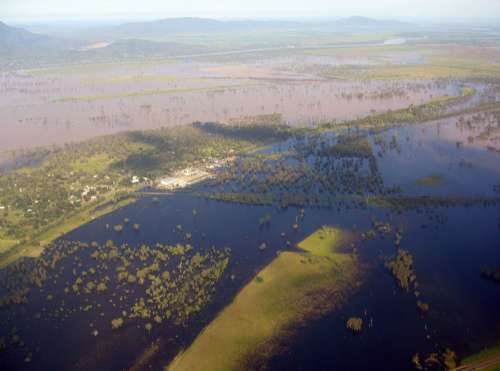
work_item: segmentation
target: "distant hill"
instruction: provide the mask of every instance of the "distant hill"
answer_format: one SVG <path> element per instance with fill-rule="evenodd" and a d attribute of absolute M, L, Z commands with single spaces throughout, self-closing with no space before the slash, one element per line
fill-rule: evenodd
<path fill-rule="evenodd" d="M 0 21 L 0 47 L 10 47 L 14 48 L 23 47 L 29 47 L 34 46 L 41 42 L 47 41 L 49 37 L 44 36 L 32 33 L 24 29 L 15 27 L 8 26 L 8 25 Z"/>
<path fill-rule="evenodd" d="M 79 61 L 83 58 L 87 61 L 109 61 L 118 58 L 136 58 L 158 56 L 185 55 L 197 54 L 207 51 L 204 47 L 173 42 L 157 42 L 133 37 L 119 38 L 107 45 L 100 47 L 93 48 L 91 44 L 83 38 L 81 40 L 43 35 L 31 32 L 25 29 L 10 26 L 0 21 L 0 67 L 9 66 L 34 66 L 55 63 L 74 63 Z M 168 29 L 183 31 L 196 27 L 206 29 L 211 24 L 217 23 L 217 21 L 203 22 L 202 26 L 199 21 L 193 23 L 186 19 L 179 19 L 174 22 L 168 22 Z M 125 27 L 133 35 L 140 32 L 143 26 L 139 24 L 135 24 Z M 153 30 L 157 29 L 162 33 L 165 28 L 162 21 L 153 22 Z"/>
<path fill-rule="evenodd" d="M 407 27 L 412 24 L 390 20 L 380 20 L 358 16 L 355 16 L 328 22 L 306 22 L 275 20 L 241 20 L 221 21 L 212 19 L 187 17 L 183 18 L 171 18 L 153 21 L 143 22 L 131 22 L 98 30 L 90 30 L 89 36 L 93 33 L 94 37 L 98 35 L 105 36 L 110 40 L 127 39 L 131 38 L 142 39 L 161 39 L 172 34 L 187 34 L 240 31 L 287 29 L 305 29 L 318 28 L 331 29 L 332 27 L 342 29 L 348 28 L 353 29 L 382 28 L 388 28 Z"/>
<path fill-rule="evenodd" d="M 282 20 L 220 20 L 205 18 L 187 17 L 171 18 L 149 21 L 126 22 L 118 25 L 68 28 L 67 29 L 54 27 L 44 30 L 61 42 L 61 40 L 77 40 L 81 43 L 114 42 L 118 40 L 135 39 L 158 41 L 172 40 L 172 35 L 185 35 L 260 31 L 289 30 L 322 30 L 329 31 L 333 30 L 350 31 L 372 31 L 376 29 L 405 29 L 412 24 L 391 20 L 381 20 L 358 16 L 354 16 L 330 21 L 306 22 Z M 11 39 L 10 43 L 14 45 L 21 44 L 33 44 L 50 41 L 47 36 L 43 37 L 25 30 L 12 27 L 2 24 L 1 28 L 7 29 Z"/>
<path fill-rule="evenodd" d="M 271 35 L 276 31 L 292 30 L 300 32 L 309 30 L 329 32 L 365 32 L 409 30 L 411 24 L 392 20 L 380 20 L 356 16 L 329 21 L 307 22 L 280 20 L 230 20 L 224 21 L 205 18 L 184 17 L 138 22 L 129 22 L 117 25 L 68 28 L 61 28 L 59 33 L 54 31 L 49 35 L 43 35 L 0 22 L 0 62 L 4 64 L 70 62 L 77 61 L 83 57 L 89 60 L 112 60 L 116 58 L 127 57 L 183 55 L 197 54 L 209 51 L 217 51 L 217 47 L 210 46 L 198 41 L 198 36 L 221 33 L 228 34 L 241 32 L 241 38 L 245 38 L 244 33 L 260 32 L 260 38 L 253 47 L 261 47 L 267 34 Z M 181 37 L 184 35 L 195 35 L 195 38 Z M 106 45 L 97 48 L 93 45 Z"/>
<path fill-rule="evenodd" d="M 41 54 L 46 55 L 74 47 L 77 43 L 49 36 L 42 35 L 30 32 L 22 28 L 14 27 L 8 25 L 0 21 L 0 50 L 2 50 L 0 57 L 7 58 L 21 58 L 27 56 L 36 56 Z"/>
<path fill-rule="evenodd" d="M 185 17 L 183 18 L 179 18 L 163 19 L 149 22 L 125 23 L 114 27 L 113 32 L 134 34 L 163 32 L 174 33 L 180 33 L 203 32 L 220 30 L 224 28 L 224 22 L 212 19 L 198 18 Z"/>
<path fill-rule="evenodd" d="M 228 21 L 222 21 L 204 18 L 184 17 L 182 18 L 171 18 L 145 22 L 131 22 L 112 27 L 106 29 L 107 36 L 116 39 L 136 38 L 151 39 L 161 39 L 170 34 L 189 34 L 219 32 L 226 32 L 246 30 L 288 28 L 304 27 L 305 24 L 300 22 L 280 21 L 275 20 L 269 21 L 248 20 Z"/>
<path fill-rule="evenodd" d="M 366 17 L 358 16 L 350 16 L 352 17 L 342 18 L 330 23 L 334 26 L 345 27 L 350 27 L 354 28 L 358 27 L 363 28 L 374 28 L 401 27 L 405 27 L 412 26 L 412 24 L 404 22 L 393 20 L 380 20 Z"/>

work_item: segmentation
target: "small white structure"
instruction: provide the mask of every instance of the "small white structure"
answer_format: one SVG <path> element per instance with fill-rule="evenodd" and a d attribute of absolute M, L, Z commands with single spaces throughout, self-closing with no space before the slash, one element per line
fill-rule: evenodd
<path fill-rule="evenodd" d="M 181 188 L 186 186 L 187 185 L 186 181 L 183 180 L 175 177 L 165 177 L 161 179 L 160 180 L 160 186 L 163 188 L 170 189 Z"/>
<path fill-rule="evenodd" d="M 131 180 L 132 185 L 133 184 L 136 184 L 140 182 L 140 181 L 139 177 L 134 175 Z"/>

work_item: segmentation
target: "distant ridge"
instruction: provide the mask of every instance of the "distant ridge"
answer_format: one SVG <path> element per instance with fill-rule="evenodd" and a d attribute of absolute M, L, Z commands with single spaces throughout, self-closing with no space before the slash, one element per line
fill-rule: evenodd
<path fill-rule="evenodd" d="M 25 45 L 31 45 L 38 42 L 49 39 L 48 37 L 32 33 L 24 29 L 10 26 L 0 21 L 0 46 L 9 46 L 13 47 Z"/>
<path fill-rule="evenodd" d="M 224 22 L 212 19 L 189 17 L 183 17 L 181 18 L 174 18 L 162 19 L 148 22 L 126 23 L 119 25 L 114 28 L 114 31 L 135 32 L 153 32 L 157 31 L 166 32 L 173 32 L 178 33 L 189 32 L 206 31 L 219 30 L 224 27 Z"/>
<path fill-rule="evenodd" d="M 54 33 L 43 35 L 21 28 L 11 26 L 0 21 L 0 65 L 49 63 L 56 61 L 73 62 L 83 57 L 92 60 L 111 60 L 116 57 L 136 58 L 142 56 L 194 55 L 208 51 L 207 47 L 202 41 L 198 42 L 199 35 L 241 33 L 242 37 L 247 33 L 258 31 L 263 34 L 286 30 L 293 30 L 299 32 L 311 30 L 323 32 L 342 32 L 407 31 L 411 24 L 392 20 L 380 20 L 364 17 L 355 16 L 329 21 L 316 21 L 260 20 L 251 19 L 245 20 L 219 20 L 207 18 L 185 17 L 161 19 L 152 21 L 130 22 L 112 26 L 99 26 L 75 29 L 66 33 Z M 196 35 L 194 38 L 176 37 L 179 35 Z M 106 45 L 100 48 L 88 47 L 97 44 Z M 253 47 L 262 47 L 261 43 Z"/>
<path fill-rule="evenodd" d="M 109 34 L 116 38 L 160 38 L 167 34 L 180 34 L 199 33 L 222 32 L 257 29 L 272 28 L 304 27 L 304 23 L 297 22 L 273 20 L 269 21 L 248 20 L 228 21 L 222 21 L 206 18 L 184 17 L 180 18 L 169 18 L 145 22 L 130 22 L 115 26 L 109 29 Z"/>
<path fill-rule="evenodd" d="M 352 17 L 342 18 L 331 23 L 338 26 L 359 27 L 402 27 L 409 26 L 412 24 L 404 22 L 392 20 L 381 20 L 360 16 L 350 16 Z"/>
<path fill-rule="evenodd" d="M 0 50 L 1 48 L 0 58 L 21 58 L 27 56 L 45 55 L 66 49 L 75 44 L 74 42 L 40 34 L 33 33 L 22 28 L 14 27 L 8 25 L 0 21 Z"/>
<path fill-rule="evenodd" d="M 332 28 L 395 28 L 408 26 L 412 24 L 390 20 L 380 20 L 358 16 L 354 16 L 327 22 L 307 22 L 276 20 L 234 20 L 222 21 L 206 18 L 185 17 L 179 18 L 169 18 L 152 21 L 142 22 L 130 22 L 111 27 L 106 30 L 108 37 L 115 39 L 133 38 L 156 39 L 160 39 L 168 34 L 181 34 L 200 33 L 221 32 L 274 29 L 289 29 Z"/>

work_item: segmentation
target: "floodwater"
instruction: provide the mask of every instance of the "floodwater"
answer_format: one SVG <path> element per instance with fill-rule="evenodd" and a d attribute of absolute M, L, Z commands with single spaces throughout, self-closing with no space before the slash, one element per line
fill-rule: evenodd
<path fill-rule="evenodd" d="M 414 295 L 398 289 L 393 278 L 384 266 L 385 259 L 395 253 L 393 239 L 365 241 L 360 249 L 361 260 L 368 268 L 360 288 L 342 309 L 311 323 L 296 334 L 292 348 L 270 360 L 269 368 L 275 370 L 412 370 L 411 357 L 418 352 L 422 360 L 432 352 L 442 352 L 446 348 L 453 349 L 460 356 L 471 354 L 497 343 L 500 330 L 500 286 L 481 277 L 480 268 L 500 263 L 500 206 L 466 206 L 423 208 L 396 213 L 387 211 L 383 218 L 404 231 L 401 246 L 412 254 L 422 300 L 430 304 L 430 311 L 423 316 L 416 307 Z M 457 147 L 455 140 L 459 131 L 462 139 L 470 134 L 456 129 L 456 119 L 390 130 L 382 134 L 387 143 L 394 137 L 399 141 L 398 148 L 380 154 L 378 165 L 386 186 L 399 185 L 406 196 L 472 196 L 499 197 L 499 192 L 492 186 L 500 184 L 499 154 L 476 146 Z M 363 318 L 365 325 L 361 334 L 354 334 L 346 330 L 346 320 L 353 316 Z M 369 218 L 380 218 L 375 212 L 363 216 L 355 215 L 355 223 L 360 229 L 367 228 Z M 431 174 L 440 176 L 442 183 L 434 185 L 419 185 L 415 181 Z M 349 225 L 352 221 L 348 214 L 334 217 L 336 223 Z"/>
<path fill-rule="evenodd" d="M 281 114 L 284 122 L 294 125 L 307 125 L 328 121 L 349 119 L 370 114 L 374 110 L 378 111 L 406 107 L 411 104 L 420 104 L 435 96 L 454 93 L 454 85 L 429 81 L 417 82 L 396 81 L 361 82 L 329 80 L 315 75 L 285 71 L 297 64 L 329 64 L 317 58 L 313 60 L 293 59 L 289 60 L 267 61 L 246 65 L 225 65 L 202 63 L 162 63 L 138 65 L 108 65 L 93 67 L 64 67 L 43 72 L 34 71 L 1 74 L 0 79 L 0 114 L 1 119 L 0 156 L 7 151 L 62 144 L 127 130 L 141 130 L 190 123 L 196 121 L 226 121 L 243 117 L 277 113 Z"/>
<path fill-rule="evenodd" d="M 158 367 L 166 364 L 182 346 L 187 346 L 194 337 L 224 306 L 228 304 L 240 288 L 258 272 L 259 268 L 270 262 L 284 243 L 279 234 L 283 231 L 290 233 L 297 211 L 292 209 L 281 213 L 271 227 L 259 227 L 259 219 L 265 214 L 273 211 L 273 207 L 255 207 L 243 208 L 236 204 L 225 204 L 206 200 L 187 194 L 177 194 L 173 196 L 160 197 L 157 202 L 151 197 L 144 198 L 134 204 L 98 219 L 66 235 L 63 239 L 104 243 L 110 238 L 117 245 L 124 243 L 137 247 L 143 244 L 153 245 L 157 243 L 175 244 L 187 242 L 175 231 L 178 224 L 182 225 L 184 231 L 192 233 L 192 239 L 188 242 L 201 252 L 215 245 L 219 250 L 229 246 L 232 250 L 230 264 L 217 288 L 213 302 L 200 313 L 189 320 L 186 327 L 169 324 L 156 325 L 149 336 L 144 329 L 144 320 L 135 321 L 122 332 L 112 332 L 110 324 L 111 319 L 121 315 L 118 310 L 106 305 L 106 299 L 93 298 L 101 302 L 105 316 L 100 316 L 99 311 L 78 312 L 64 321 L 57 319 L 34 320 L 33 316 L 41 311 L 54 309 L 61 301 L 85 301 L 82 297 L 71 298 L 62 293 L 66 276 L 58 278 L 58 286 L 42 292 L 35 291 L 29 298 L 29 305 L 18 311 L 0 311 L 0 326 L 2 334 L 7 334 L 12 327 L 16 327 L 29 350 L 33 352 L 33 362 L 25 365 L 23 361 L 27 351 L 15 350 L 1 354 L 2 364 L 8 366 L 10 370 L 22 369 L 70 369 L 74 370 L 95 369 L 124 369 L 131 366 L 139 357 L 144 349 L 154 340 L 161 339 L 164 345 L 153 361 Z M 121 223 L 125 217 L 130 219 L 130 223 L 140 223 L 141 229 L 137 232 L 128 227 L 120 234 L 105 226 Z M 299 241 L 314 229 L 309 227 L 288 237 L 295 243 Z M 49 291 L 54 295 L 53 306 L 44 299 Z M 270 247 L 264 253 L 257 248 L 265 241 Z M 99 336 L 93 336 L 93 329 L 98 329 Z M 68 266 L 67 276 L 74 281 Z M 199 211 L 195 218 L 192 213 L 193 208 Z"/>
<path fill-rule="evenodd" d="M 366 232 L 374 219 L 390 223 L 403 231 L 402 247 L 412 252 L 421 298 L 431 305 L 425 316 L 418 312 L 413 294 L 401 291 L 383 264 L 386 259 L 395 254 L 394 242 L 389 238 L 364 241 L 359 246 L 360 259 L 365 267 L 360 286 L 343 308 L 307 325 L 297 332 L 290 351 L 272 358 L 270 365 L 272 370 L 412 370 L 411 357 L 418 352 L 424 355 L 448 347 L 463 355 L 496 343 L 500 330 L 500 286 L 481 278 L 480 267 L 500 263 L 500 209 L 499 205 L 455 206 L 416 209 L 397 212 L 389 209 L 373 209 L 308 207 L 298 232 L 293 233 L 292 225 L 300 210 L 293 207 L 282 210 L 269 206 L 248 206 L 206 200 L 185 192 L 157 198 L 146 197 L 134 204 L 98 219 L 66 235 L 64 239 L 103 242 L 111 238 L 116 244 L 126 243 L 138 247 L 143 244 L 184 242 L 174 230 L 179 223 L 194 236 L 190 242 L 196 249 L 231 247 L 230 264 L 209 305 L 187 322 L 185 327 L 165 323 L 146 335 L 141 320 L 124 327 L 124 332 L 113 332 L 108 323 L 116 313 L 82 312 L 61 322 L 57 319 L 33 320 L 33 314 L 46 306 L 45 293 L 34 292 L 25 306 L 16 311 L 0 310 L 0 327 L 4 333 L 14 325 L 33 354 L 32 362 L 24 365 L 22 352 L 8 351 L 0 355 L 0 361 L 10 369 L 81 369 L 86 368 L 119 370 L 131 366 L 150 343 L 161 338 L 160 351 L 148 362 L 155 369 L 165 365 L 184 346 L 189 345 L 196 335 L 264 265 L 270 262 L 278 250 L 286 248 L 280 234 L 285 232 L 293 245 L 323 225 L 334 225 Z M 471 144 L 456 145 L 456 136 L 466 138 L 471 134 L 457 129 L 457 119 L 392 129 L 382 134 L 385 144 L 396 138 L 393 146 L 380 145 L 381 139 L 373 137 L 376 159 L 385 186 L 401 186 L 404 195 L 499 196 L 493 186 L 500 184 L 499 154 Z M 352 316 L 363 317 L 365 328 L 355 336 L 345 328 L 346 319 Z M 127 228 L 120 234 L 105 226 L 121 223 L 125 217 L 142 226 L 139 232 Z M 430 175 L 439 176 L 441 183 L 421 186 L 417 180 Z M 259 219 L 268 212 L 273 216 L 269 226 L 259 228 Z M 92 336 L 90 323 L 99 329 L 99 336 Z M 264 252 L 258 248 L 263 241 L 270 247 Z"/>
<path fill-rule="evenodd" d="M 422 195 L 451 197 L 455 196 L 470 195 L 491 197 L 500 195 L 492 186 L 500 182 L 500 176 L 499 155 L 491 153 L 484 148 L 471 144 L 464 146 L 457 145 L 457 141 L 462 140 L 471 134 L 467 131 L 462 131 L 456 127 L 456 118 L 421 125 L 411 126 L 385 132 L 381 136 L 387 144 L 395 137 L 398 144 L 396 149 L 383 154 L 377 163 L 386 186 L 396 185 L 401 187 L 405 195 L 418 196 Z M 418 184 L 418 180 L 429 176 L 439 177 L 440 185 L 428 186 Z"/>

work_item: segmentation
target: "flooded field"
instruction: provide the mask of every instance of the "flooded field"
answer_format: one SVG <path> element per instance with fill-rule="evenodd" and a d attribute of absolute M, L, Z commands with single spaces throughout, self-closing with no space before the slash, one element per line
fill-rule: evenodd
<path fill-rule="evenodd" d="M 450 348 L 460 356 L 476 351 L 494 342 L 500 330 L 498 287 L 481 276 L 481 268 L 499 260 L 500 210 L 498 201 L 487 201 L 498 197 L 500 178 L 497 153 L 466 140 L 472 133 L 459 124 L 468 118 L 454 118 L 424 124 L 405 126 L 369 136 L 373 156 L 357 152 L 338 157 L 330 166 L 349 166 L 358 161 L 353 174 L 359 182 L 351 183 L 345 178 L 340 182 L 346 186 L 325 192 L 337 194 L 337 202 L 302 206 L 248 205 L 210 200 L 199 195 L 219 190 L 218 182 L 201 185 L 190 192 L 146 197 L 131 205 L 94 221 L 64 236 L 42 255 L 47 264 L 47 280 L 27 296 L 27 303 L 15 310 L 1 313 L 0 323 L 10 349 L 2 355 L 2 362 L 12 369 L 41 369 L 86 369 L 111 365 L 116 369 L 152 366 L 155 370 L 167 365 L 181 348 L 188 347 L 198 334 L 256 273 L 275 258 L 278 251 L 294 250 L 297 243 L 325 224 L 356 231 L 366 236 L 355 245 L 362 269 L 358 284 L 348 295 L 345 305 L 315 320 L 304 322 L 289 340 L 287 350 L 265 361 L 273 369 L 302 369 L 313 370 L 361 368 L 372 369 L 411 370 L 415 353 L 423 363 L 430 355 Z M 206 300 L 191 315 L 156 322 L 147 318 L 130 316 L 130 308 L 153 287 L 154 276 L 146 277 L 144 285 L 135 281 L 119 282 L 119 259 L 129 260 L 129 273 L 150 265 L 150 260 L 120 258 L 121 251 L 140 253 L 144 245 L 162 251 L 157 245 L 190 244 L 194 249 L 177 258 L 188 263 L 195 252 L 228 258 L 228 264 L 214 283 Z M 295 166 L 289 153 L 338 143 L 343 134 L 326 133 L 321 136 L 278 144 L 266 153 L 276 170 L 288 165 Z M 418 278 L 418 289 L 413 293 L 400 289 L 385 264 L 400 248 L 413 256 L 413 269 Z M 402 199 L 399 207 L 381 207 L 354 200 L 349 184 L 366 185 L 375 199 L 380 194 L 393 194 Z M 106 282 L 106 290 L 73 293 L 71 285 L 80 276 L 83 291 L 89 281 Z M 117 257 L 93 262 L 88 253 L 106 245 L 116 249 Z M 65 257 L 53 258 L 66 240 L 90 244 Z M 345 321 L 352 316 L 360 316 L 366 325 L 358 336 L 345 329 Z M 183 274 L 183 262 L 175 268 L 173 260 L 167 267 L 172 275 Z M 124 330 L 112 330 L 111 320 L 125 318 Z M 238 182 L 225 181 L 224 189 L 231 194 L 238 186 Z M 433 203 L 403 200 L 428 195 Z M 369 159 L 372 175 L 363 165 L 363 158 Z M 304 157 L 309 164 L 315 164 L 315 154 Z M 416 304 L 417 300 L 429 306 L 422 312 Z M 248 191 L 260 185 L 245 182 Z M 294 194 L 307 184 L 298 182 Z M 269 181 L 262 167 L 262 181 Z M 400 236 L 395 249 L 394 233 Z M 326 191 L 313 185 L 320 195 Z M 397 344 L 387 349 L 386 343 Z M 89 272 L 94 265 L 97 273 Z"/>
<path fill-rule="evenodd" d="M 5 160 L 5 152 L 9 151 L 84 140 L 99 135 L 110 134 L 126 130 L 140 130 L 191 123 L 195 121 L 226 121 L 259 115 L 279 114 L 285 123 L 304 126 L 337 120 L 345 120 L 367 115 L 374 111 L 403 108 L 411 104 L 420 104 L 434 97 L 456 93 L 453 83 L 431 81 L 342 81 L 325 78 L 319 75 L 285 71 L 291 66 L 305 62 L 312 66 L 325 60 L 294 60 L 266 60 L 253 65 L 236 64 L 223 65 L 167 62 L 147 65 L 109 65 L 64 67 L 44 70 L 1 74 L 0 79 L 0 114 L 3 118 L 0 145 Z"/>
<path fill-rule="evenodd" d="M 160 351 L 153 354 L 158 366 L 171 359 L 182 346 L 186 346 L 219 309 L 230 301 L 241 285 L 252 277 L 256 269 L 272 259 L 275 255 L 281 237 L 268 228 L 260 229 L 256 221 L 268 208 L 259 208 L 243 210 L 237 205 L 222 205 L 191 196 L 181 194 L 176 196 L 160 197 L 158 201 L 147 198 L 116 213 L 95 221 L 65 237 L 65 239 L 90 243 L 95 241 L 102 245 L 111 239 L 117 247 L 125 243 L 136 249 L 145 244 L 153 246 L 158 243 L 175 245 L 179 243 L 192 245 L 195 252 L 208 251 L 213 246 L 220 252 L 230 247 L 229 263 L 220 282 L 215 286 L 216 290 L 212 301 L 202 312 L 176 325 L 167 320 L 159 324 L 153 321 L 153 330 L 147 331 L 144 327 L 149 321 L 140 319 L 132 320 L 138 324 L 129 327 L 126 337 L 122 332 L 112 330 L 111 319 L 122 316 L 122 308 L 128 308 L 145 293 L 145 288 L 138 283 L 126 284 L 131 291 L 127 304 L 110 292 L 76 295 L 63 293 L 68 281 L 74 282 L 75 278 L 71 272 L 73 264 L 69 258 L 63 260 L 64 274 L 60 274 L 58 280 L 30 298 L 28 308 L 2 316 L 2 333 L 6 325 L 14 327 L 25 344 L 17 351 L 8 352 L 2 362 L 14 369 L 23 364 L 27 367 L 40 368 L 77 369 L 100 368 L 104 363 L 118 369 L 131 367 L 153 341 L 160 341 Z M 123 218 L 129 218 L 131 224 L 119 233 L 111 227 L 123 222 Z M 263 253 L 257 248 L 264 240 L 276 247 Z M 33 354 L 33 363 L 24 363 L 27 354 L 22 348 Z M 246 216 L 237 223 L 234 222 L 234 215 Z M 132 223 L 140 223 L 140 230 L 133 230 Z M 102 275 L 114 276 L 114 268 Z M 287 218 L 283 218 L 281 227 L 286 228 Z M 46 297 L 49 293 L 54 296 L 48 303 Z M 86 260 L 86 271 L 93 264 Z M 233 227 L 229 233 L 223 233 L 229 226 Z M 291 210 L 288 218 L 291 222 L 293 218 Z M 91 309 L 84 310 L 87 305 L 94 305 Z M 81 349 L 77 353 L 70 351 L 76 348 Z M 169 269 L 175 275 L 174 269 L 171 265 Z M 191 234 L 190 238 L 186 240 L 186 233 Z M 56 354 L 65 354 L 69 356 L 60 357 Z M 199 210 L 194 216 L 192 210 Z M 114 299 L 111 306 L 108 299 Z M 249 225 L 256 227 L 250 231 Z M 38 319 L 36 313 L 42 314 Z M 255 235 L 252 230 L 259 231 Z"/>
<path fill-rule="evenodd" d="M 186 17 L 124 22 L 117 20 L 67 21 L 11 25 L 0 21 L 0 369 L 9 371 L 160 370 L 167 371 L 394 370 L 449 371 L 495 370 L 500 364 L 500 49 L 498 25 L 493 20 L 451 21 L 406 18 L 374 19 L 361 16 L 328 18 L 326 13 L 319 19 L 215 19 Z"/>

